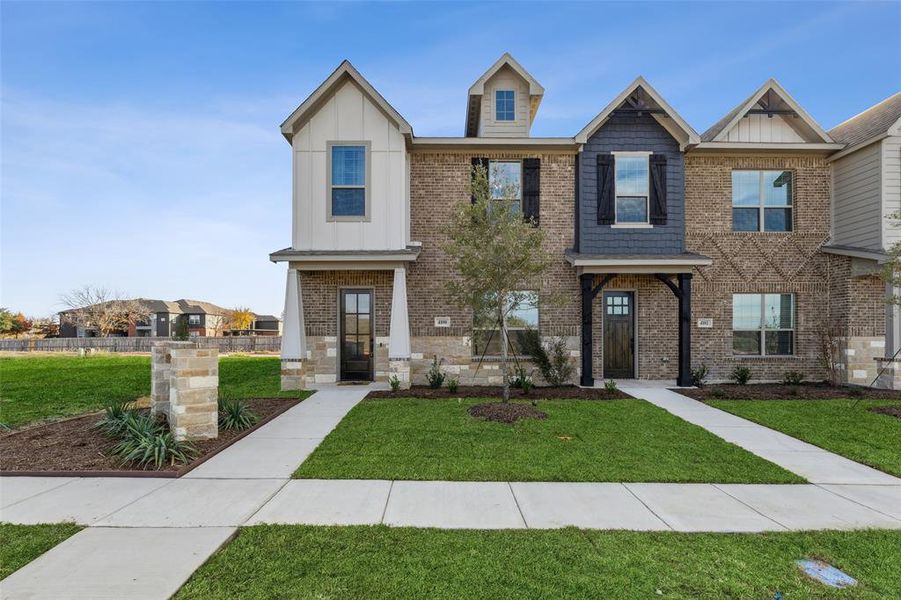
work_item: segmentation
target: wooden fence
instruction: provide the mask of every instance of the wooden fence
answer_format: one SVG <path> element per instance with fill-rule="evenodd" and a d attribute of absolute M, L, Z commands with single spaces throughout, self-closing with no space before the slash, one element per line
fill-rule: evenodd
<path fill-rule="evenodd" d="M 11 339 L 0 339 L 0 351 L 25 352 L 75 352 L 81 349 L 93 349 L 106 352 L 150 352 L 153 343 L 159 341 L 168 341 L 172 338 L 156 337 L 115 337 L 101 338 L 86 338 Z M 221 352 L 279 352 L 281 344 L 281 336 L 230 336 L 226 337 L 191 337 L 192 342 L 216 344 Z"/>

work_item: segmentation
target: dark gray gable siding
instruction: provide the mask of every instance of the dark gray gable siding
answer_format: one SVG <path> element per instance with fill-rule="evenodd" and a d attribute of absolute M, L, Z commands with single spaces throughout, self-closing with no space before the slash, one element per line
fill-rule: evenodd
<path fill-rule="evenodd" d="M 579 171 L 580 215 L 578 249 L 582 254 L 681 254 L 684 250 L 684 161 L 677 142 L 651 115 L 635 116 L 613 115 L 586 143 L 580 158 Z M 666 225 L 656 225 L 651 229 L 623 229 L 597 224 L 597 153 L 617 151 L 647 151 L 666 154 L 667 160 L 667 208 L 668 216 Z"/>

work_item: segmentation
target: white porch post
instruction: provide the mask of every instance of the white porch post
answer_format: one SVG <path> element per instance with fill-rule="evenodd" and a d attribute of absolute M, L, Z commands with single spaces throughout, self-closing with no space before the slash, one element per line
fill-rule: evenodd
<path fill-rule="evenodd" d="M 281 386 L 282 390 L 302 389 L 304 381 L 304 362 L 307 356 L 303 308 L 299 274 L 296 269 L 288 268 L 287 275 L 284 317 L 281 350 Z"/>
<path fill-rule="evenodd" d="M 406 287 L 406 271 L 404 267 L 394 268 L 391 316 L 389 336 L 389 359 L 391 374 L 399 380 L 404 388 L 410 385 L 410 360 L 411 354 L 410 333 Z"/>

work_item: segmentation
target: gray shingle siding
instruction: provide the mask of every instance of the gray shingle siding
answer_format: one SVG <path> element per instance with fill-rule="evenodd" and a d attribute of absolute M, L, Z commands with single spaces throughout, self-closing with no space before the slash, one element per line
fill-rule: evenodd
<path fill-rule="evenodd" d="M 587 142 L 580 157 L 579 172 L 580 214 L 578 249 L 583 254 L 681 254 L 684 250 L 684 161 L 677 142 L 651 115 L 635 116 L 622 116 L 614 114 Z M 614 151 L 646 151 L 665 154 L 667 158 L 667 225 L 656 225 L 651 229 L 623 229 L 597 224 L 597 153 Z"/>

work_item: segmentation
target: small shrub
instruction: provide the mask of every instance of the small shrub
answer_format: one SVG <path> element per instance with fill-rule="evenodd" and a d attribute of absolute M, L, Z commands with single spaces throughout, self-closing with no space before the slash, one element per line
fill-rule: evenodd
<path fill-rule="evenodd" d="M 522 382 L 521 389 L 523 390 L 523 394 L 528 394 L 534 388 L 534 384 L 531 378 L 527 378 Z"/>
<path fill-rule="evenodd" d="M 803 373 L 796 371 L 791 370 L 784 373 L 783 380 L 783 384 L 788 385 L 798 385 L 802 382 L 805 377 Z"/>
<path fill-rule="evenodd" d="M 715 387 L 710 391 L 709 396 L 713 398 L 722 399 L 727 398 L 727 395 L 724 390 L 718 387 Z"/>
<path fill-rule="evenodd" d="M 691 370 L 691 377 L 692 385 L 699 388 L 703 386 L 709 373 L 709 368 L 703 363 L 699 366 Z"/>
<path fill-rule="evenodd" d="M 736 366 L 733 370 L 730 375 L 730 379 L 739 385 L 746 385 L 750 381 L 751 377 L 751 371 L 748 367 L 744 366 Z"/>
<path fill-rule="evenodd" d="M 161 429 L 151 432 L 143 432 L 128 435 L 114 447 L 113 453 L 121 458 L 124 463 L 132 463 L 142 468 L 152 467 L 158 469 L 167 464 L 174 465 L 187 463 L 198 454 L 196 449 L 188 443 L 177 441 L 171 432 Z"/>
<path fill-rule="evenodd" d="M 252 412 L 246 403 L 240 400 L 220 400 L 218 404 L 218 419 L 219 427 L 224 430 L 234 430 L 239 431 L 247 429 L 253 426 L 258 420 L 258 416 Z"/>
<path fill-rule="evenodd" d="M 604 385 L 605 390 L 609 393 L 617 392 L 618 388 L 616 383 L 613 379 L 605 380 Z"/>
<path fill-rule="evenodd" d="M 534 386 L 530 375 L 526 373 L 525 369 L 520 366 L 514 367 L 514 375 L 510 380 L 510 387 L 516 389 L 523 389 L 527 391 L 526 386 L 530 389 Z"/>
<path fill-rule="evenodd" d="M 399 392 L 401 383 L 397 375 L 392 375 L 389 379 L 389 384 L 392 392 Z"/>
<path fill-rule="evenodd" d="M 548 385 L 556 387 L 568 384 L 575 370 L 569 359 L 569 353 L 564 339 L 559 337 L 545 343 L 537 330 L 529 329 L 522 335 L 522 345 L 524 353 L 534 361 L 539 372 Z"/>
<path fill-rule="evenodd" d="M 447 388 L 449 392 L 453 394 L 457 393 L 458 389 L 459 381 L 455 378 L 449 378 L 447 381 Z"/>
<path fill-rule="evenodd" d="M 127 426 L 127 418 L 132 412 L 132 402 L 126 401 L 124 402 L 117 402 L 107 405 L 104 409 L 104 414 L 102 418 L 96 425 L 103 433 L 112 437 L 119 437 L 124 434 Z"/>
<path fill-rule="evenodd" d="M 431 389 L 437 389 L 441 388 L 446 378 L 446 374 L 441 369 L 439 360 L 436 354 L 433 359 L 432 363 L 426 375 L 428 384 Z"/>
<path fill-rule="evenodd" d="M 796 387 L 792 386 L 792 387 L 787 388 L 786 393 L 790 396 L 794 397 L 799 395 L 799 389 Z"/>

